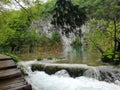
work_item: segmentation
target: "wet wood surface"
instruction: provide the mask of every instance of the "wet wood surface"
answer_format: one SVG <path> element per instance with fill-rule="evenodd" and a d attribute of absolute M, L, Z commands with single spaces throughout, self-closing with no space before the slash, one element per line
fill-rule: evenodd
<path fill-rule="evenodd" d="M 22 73 L 21 72 L 17 67 L 16 63 L 11 59 L 13 58 L 3 55 L 0 54 L 0 90 L 32 90 L 31 85 L 27 83 L 23 77 Z"/>

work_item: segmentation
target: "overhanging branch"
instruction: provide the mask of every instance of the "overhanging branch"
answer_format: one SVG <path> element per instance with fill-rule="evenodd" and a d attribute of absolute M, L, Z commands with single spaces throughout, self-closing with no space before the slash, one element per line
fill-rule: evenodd
<path fill-rule="evenodd" d="M 28 13 L 29 13 L 27 9 L 20 4 L 19 1 L 15 0 L 16 3 L 23 9 Z"/>

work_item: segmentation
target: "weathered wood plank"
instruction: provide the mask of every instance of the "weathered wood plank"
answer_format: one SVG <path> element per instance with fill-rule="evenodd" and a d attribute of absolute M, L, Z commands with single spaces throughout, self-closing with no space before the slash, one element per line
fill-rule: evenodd
<path fill-rule="evenodd" d="M 7 60 L 3 61 L 0 61 L 0 70 L 5 69 L 14 68 L 18 67 L 17 66 L 13 60 Z"/>
<path fill-rule="evenodd" d="M 7 90 L 15 88 L 19 88 L 19 87 L 27 84 L 24 82 L 19 82 L 17 83 L 16 83 L 8 85 L 5 86 L 5 85 L 1 87 L 2 90 L 5 89 Z"/>
<path fill-rule="evenodd" d="M 19 82 L 20 83 L 26 84 L 25 80 L 23 78 L 19 77 L 17 78 L 13 78 L 5 80 L 2 80 L 0 83 L 0 90 L 4 88 L 9 88 L 15 86 L 17 86 Z"/>
<path fill-rule="evenodd" d="M 17 68 L 17 66 L 14 61 L 13 61 L 11 57 L 5 55 L 1 55 L 0 53 L 0 90 L 32 90 L 32 88 L 30 84 L 28 84 L 22 76 L 22 75 L 21 71 Z"/>
<path fill-rule="evenodd" d="M 13 59 L 11 57 L 4 55 L 0 54 L 0 61 L 3 60 L 8 60 Z"/>
<path fill-rule="evenodd" d="M 30 84 L 26 84 L 28 85 L 24 85 L 16 88 L 10 89 L 8 90 L 32 90 L 32 88 Z"/>
<path fill-rule="evenodd" d="M 31 85 L 28 84 L 23 78 L 24 77 L 18 77 L 16 78 L 12 78 L 8 80 L 4 80 L 0 82 L 0 90 L 31 90 Z"/>
<path fill-rule="evenodd" d="M 19 71 L 16 67 L 16 69 L 10 69 L 4 70 L 0 70 L 0 80 L 8 79 L 9 78 L 21 76 L 21 74 L 20 69 Z"/>
<path fill-rule="evenodd" d="M 5 86 L 17 83 L 21 82 L 25 82 L 25 79 L 22 77 L 16 77 L 14 78 L 7 79 L 5 80 L 1 80 L 0 83 L 0 88 L 4 86 Z"/>

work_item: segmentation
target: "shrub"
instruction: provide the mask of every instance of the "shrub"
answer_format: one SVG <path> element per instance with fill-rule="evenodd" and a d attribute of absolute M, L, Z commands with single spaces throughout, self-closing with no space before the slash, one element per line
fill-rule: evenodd
<path fill-rule="evenodd" d="M 11 57 L 15 62 L 19 62 L 20 60 L 20 58 L 14 54 L 8 53 L 3 53 L 6 55 Z"/>
<path fill-rule="evenodd" d="M 80 38 L 81 37 L 76 37 L 76 38 L 72 43 L 71 45 L 75 48 L 77 47 L 81 47 L 82 45 Z"/>
<path fill-rule="evenodd" d="M 120 64 L 120 52 L 116 52 L 114 55 L 114 52 L 111 50 L 107 50 L 102 56 L 101 60 L 104 62 L 108 63 L 115 64 L 115 65 Z"/>
<path fill-rule="evenodd" d="M 39 61 L 43 60 L 43 56 L 41 54 L 37 56 L 37 60 Z"/>
<path fill-rule="evenodd" d="M 51 35 L 50 41 L 51 45 L 55 44 L 56 42 L 60 42 L 61 38 L 60 40 L 60 35 L 56 32 L 52 32 L 52 37 Z"/>
<path fill-rule="evenodd" d="M 28 73 L 26 71 L 24 66 L 22 65 L 20 65 L 19 68 L 21 71 L 23 75 L 28 76 Z"/>

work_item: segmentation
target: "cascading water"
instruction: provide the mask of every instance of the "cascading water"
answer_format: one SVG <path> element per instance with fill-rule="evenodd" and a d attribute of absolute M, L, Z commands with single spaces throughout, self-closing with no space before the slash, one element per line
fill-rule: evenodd
<path fill-rule="evenodd" d="M 40 62 L 34 61 L 30 61 L 28 62 L 19 62 L 19 65 L 23 65 L 24 66 L 26 71 L 28 72 L 28 76 L 25 77 L 25 78 L 32 86 L 33 90 L 120 90 L 120 86 L 118 85 L 113 84 L 115 83 L 108 83 L 103 81 L 99 81 L 95 79 L 87 77 L 84 77 L 87 76 L 93 74 L 88 72 L 92 72 L 88 69 L 84 74 L 85 76 L 82 76 L 74 78 L 70 77 L 67 71 L 66 70 L 62 70 L 55 73 L 56 74 L 50 75 L 47 74 L 43 71 L 37 71 L 33 72 L 29 69 L 32 69 L 30 68 L 31 64 L 38 63 Z M 100 69 L 98 72 L 98 70 L 94 68 L 94 74 L 98 74 L 99 75 L 94 75 L 94 77 L 98 77 L 100 76 L 100 72 L 106 72 L 106 69 Z M 111 72 L 112 73 L 111 71 L 115 71 L 113 70 L 109 71 Z M 116 81 L 118 83 L 119 81 L 120 80 Z"/>
<path fill-rule="evenodd" d="M 120 70 L 119 69 L 115 69 L 111 66 L 97 66 L 99 67 L 94 67 L 87 70 L 84 74 L 84 76 L 91 77 L 89 78 L 94 78 L 98 80 L 103 81 L 103 80 L 107 82 L 111 82 L 116 83 L 116 81 L 120 81 Z M 119 84 L 119 83 L 118 82 L 118 84 Z"/>
<path fill-rule="evenodd" d="M 32 64 L 28 62 L 28 63 L 23 62 L 22 65 L 23 65 L 27 68 L 28 66 L 29 68 L 25 70 L 27 70 L 29 76 L 27 76 L 25 77 L 27 81 L 31 84 L 32 84 L 33 90 L 119 90 L 120 88 L 120 80 L 119 81 L 120 76 L 119 69 L 118 71 L 106 66 L 107 67 L 92 67 L 85 71 L 83 75 L 79 77 L 74 78 L 70 77 L 69 72 L 68 72 L 65 70 L 59 71 L 52 75 L 49 75 L 47 74 L 43 71 L 37 71 L 33 72 L 30 70 L 30 64 Z M 76 60 L 84 62 L 92 60 L 91 62 L 93 62 L 98 59 L 99 56 L 98 56 L 96 52 L 94 53 L 89 53 L 85 52 L 84 46 L 84 39 L 85 38 L 81 37 L 81 41 L 83 45 L 80 48 L 79 52 L 76 50 L 72 48 L 71 43 L 75 40 L 76 36 L 74 31 L 74 33 L 69 33 L 69 36 L 64 35 L 62 34 L 60 29 L 59 28 L 59 32 L 61 36 L 63 44 L 63 54 L 68 60 L 69 63 L 72 60 Z M 45 22 L 40 20 L 40 21 L 37 22 L 37 24 L 35 23 L 36 32 L 39 33 L 44 33 L 48 36 L 50 37 L 53 30 L 54 32 L 55 28 L 50 24 L 50 19 L 52 18 L 48 18 Z M 82 31 L 83 34 L 87 29 L 86 25 L 83 25 L 81 29 Z M 43 30 L 42 31 L 42 32 L 39 31 Z M 78 30 L 80 30 L 79 28 Z M 34 63 L 36 63 L 35 61 Z M 115 85 L 116 84 L 118 85 Z"/>

